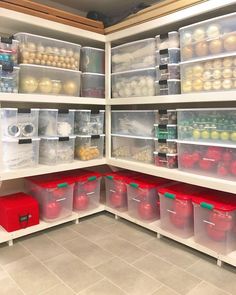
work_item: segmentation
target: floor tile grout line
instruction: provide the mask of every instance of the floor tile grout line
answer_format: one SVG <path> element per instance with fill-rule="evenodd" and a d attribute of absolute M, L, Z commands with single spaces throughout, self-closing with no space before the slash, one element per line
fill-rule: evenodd
<path fill-rule="evenodd" d="M 16 286 L 23 294 L 23 295 L 27 295 L 26 294 L 24 291 L 13 278 L 7 271 L 5 271 L 7 270 L 2 267 L 3 272 L 7 275 L 7 276 Z"/>
<path fill-rule="evenodd" d="M 58 284 L 56 285 L 51 287 L 45 291 L 39 293 L 39 295 L 43 295 L 52 290 L 58 286 L 60 286 L 60 284 Z M 63 285 L 65 285 L 67 287 L 64 283 Z M 75 292 L 75 294 L 76 294 L 76 293 Z"/>

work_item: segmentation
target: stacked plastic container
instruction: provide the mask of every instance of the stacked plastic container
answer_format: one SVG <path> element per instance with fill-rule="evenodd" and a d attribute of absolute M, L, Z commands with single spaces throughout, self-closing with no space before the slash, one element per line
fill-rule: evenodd
<path fill-rule="evenodd" d="M 51 165 L 55 165 L 63 163 L 71 163 L 74 159 L 74 148 L 75 144 L 74 127 L 74 120 L 75 110 L 65 109 L 40 109 L 39 114 L 39 136 L 41 137 L 39 155 L 39 162 L 42 164 Z"/>
<path fill-rule="evenodd" d="M 105 50 L 97 48 L 89 47 L 82 47 L 81 52 L 81 69 L 82 73 L 81 90 L 81 96 L 84 97 L 105 98 Z"/>
<path fill-rule="evenodd" d="M 179 65 L 180 59 L 180 51 L 179 32 L 173 31 L 166 34 L 161 35 L 157 35 L 155 39 L 156 43 L 156 79 L 155 83 L 156 95 L 171 95 L 180 93 L 180 69 Z"/>
<path fill-rule="evenodd" d="M 181 65 L 181 77 L 182 93 L 190 93 L 203 92 L 232 90 L 236 89 L 236 32 L 235 34 L 236 28 L 235 22 L 236 18 L 236 13 L 230 14 L 218 17 L 194 24 L 180 29 Z"/>
<path fill-rule="evenodd" d="M 75 158 L 80 160 L 85 161 L 102 158 L 104 153 L 104 144 L 105 140 L 104 127 L 104 117 L 105 111 L 103 110 L 94 111 L 88 110 L 75 110 L 75 120 L 74 133 L 76 134 L 75 147 Z"/>
<path fill-rule="evenodd" d="M 79 71 L 80 59 L 80 53 L 81 45 L 76 44 L 27 33 L 18 33 L 13 36 L 14 38 L 19 41 L 19 52 L 20 74 L 20 85 L 19 92 L 26 93 L 52 95 L 57 95 L 80 96 L 80 88 L 81 72 Z"/>
<path fill-rule="evenodd" d="M 178 161 L 177 148 L 177 115 L 176 110 L 160 110 L 154 114 L 156 114 L 154 128 L 154 142 L 155 146 L 154 151 L 154 162 L 156 166 L 170 168 L 177 168 Z"/>

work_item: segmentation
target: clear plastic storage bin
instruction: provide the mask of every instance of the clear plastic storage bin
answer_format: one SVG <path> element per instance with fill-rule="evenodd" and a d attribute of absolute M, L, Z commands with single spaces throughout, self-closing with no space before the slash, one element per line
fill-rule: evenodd
<path fill-rule="evenodd" d="M 105 72 L 105 50 L 97 48 L 89 47 L 82 47 L 81 52 L 81 70 L 82 72 L 97 73 L 104 74 Z"/>
<path fill-rule="evenodd" d="M 155 120 L 155 111 L 147 110 L 115 110 L 111 112 L 111 129 L 112 133 L 117 134 L 123 135 L 146 136 L 153 136 L 153 127 Z"/>
<path fill-rule="evenodd" d="M 76 96 L 80 96 L 80 88 L 81 72 L 77 71 L 61 69 L 57 69 L 53 67 L 49 67 L 34 65 L 20 64 L 20 85 L 19 92 L 22 93 L 43 94 L 46 95 L 55 95 Z"/>
<path fill-rule="evenodd" d="M 105 134 L 100 134 L 102 135 L 80 135 L 76 136 L 75 149 L 75 157 L 80 160 L 84 161 L 101 158 L 103 157 Z"/>
<path fill-rule="evenodd" d="M 129 72 L 124 72 L 116 73 L 111 75 L 112 81 L 112 98 L 127 97 L 153 96 L 155 95 L 155 80 L 156 72 L 155 68 L 147 68 L 147 69 L 128 71 Z"/>
<path fill-rule="evenodd" d="M 35 108 L 30 109 L 6 108 L 1 108 L 0 111 L 1 125 L 0 123 L 2 130 L 2 137 L 9 137 L 13 138 L 26 137 L 30 138 L 39 136 L 38 135 L 38 123 L 39 109 L 33 109 Z"/>
<path fill-rule="evenodd" d="M 178 64 L 180 61 L 180 49 L 178 48 L 168 48 L 170 49 L 165 49 L 156 51 L 156 63 L 157 65 L 174 64 Z"/>
<path fill-rule="evenodd" d="M 158 124 L 162 125 L 173 124 L 177 124 L 177 114 L 176 110 L 159 110 L 155 112 L 156 117 L 155 119 L 155 123 Z"/>
<path fill-rule="evenodd" d="M 177 139 L 177 125 L 173 124 L 164 125 L 158 124 L 154 124 L 155 132 L 155 137 L 159 139 Z"/>
<path fill-rule="evenodd" d="M 177 143 L 175 139 L 159 139 L 155 138 L 154 140 L 155 146 L 155 151 L 160 153 L 175 154 L 177 153 Z"/>
<path fill-rule="evenodd" d="M 99 135 L 104 133 L 104 122 L 105 112 L 104 110 L 100 110 L 98 111 L 92 111 L 91 113 L 89 127 L 89 134 L 94 135 Z"/>
<path fill-rule="evenodd" d="M 219 254 L 223 254 L 225 255 L 235 250 L 236 250 L 236 234 L 235 236 L 236 209 L 235 194 L 233 194 L 217 191 L 208 190 L 198 198 L 193 198 L 194 212 L 194 236 L 195 242 L 216 252 Z"/>
<path fill-rule="evenodd" d="M 171 79 L 178 80 L 180 79 L 180 65 L 178 64 L 164 64 L 156 67 L 156 80 L 167 80 Z"/>
<path fill-rule="evenodd" d="M 170 48 L 176 48 L 180 47 L 179 33 L 176 31 L 172 31 L 165 34 L 157 35 L 155 38 L 156 42 L 156 46 L 157 50 L 169 49 Z"/>
<path fill-rule="evenodd" d="M 73 162 L 74 158 L 75 136 L 69 136 L 67 137 L 42 137 L 41 139 L 39 153 L 39 163 L 42 164 L 51 165 L 55 165 L 63 163 L 68 163 Z"/>
<path fill-rule="evenodd" d="M 19 77 L 19 67 L 14 67 L 10 65 L 2 64 L 4 65 L 0 65 L 0 92 L 11 93 L 18 93 Z"/>
<path fill-rule="evenodd" d="M 142 69 L 155 66 L 155 38 L 149 38 L 128 43 L 115 47 L 111 48 L 112 68 L 113 73 L 133 70 L 138 69 Z"/>
<path fill-rule="evenodd" d="M 180 80 L 176 80 L 172 79 L 173 80 L 165 80 L 155 81 L 155 87 L 156 95 L 173 95 L 180 94 L 181 92 L 181 85 Z"/>
<path fill-rule="evenodd" d="M 81 96 L 84 97 L 104 98 L 105 96 L 105 75 L 103 74 L 92 73 L 86 72 L 88 73 L 82 73 L 81 88 Z"/>
<path fill-rule="evenodd" d="M 0 64 L 9 64 L 15 66 L 18 64 L 18 50 L 19 42 L 16 40 L 11 39 L 13 38 L 2 37 L 0 39 Z"/>
<path fill-rule="evenodd" d="M 114 158 L 126 159 L 126 160 L 142 162 L 147 163 L 153 163 L 154 142 L 152 137 L 142 137 L 128 136 L 122 135 L 112 134 L 112 151 L 111 153 Z"/>
<path fill-rule="evenodd" d="M 178 155 L 179 153 L 178 161 L 178 165 L 180 170 L 202 175 L 211 176 L 222 179 L 226 179 L 234 181 L 236 180 L 236 148 L 231 145 L 227 147 L 226 145 L 222 146 L 210 145 L 206 143 L 196 143 L 189 141 L 178 141 Z"/>
<path fill-rule="evenodd" d="M 20 55 L 20 63 L 29 64 L 35 64 L 45 66 L 49 66 L 67 69 L 75 70 L 79 70 L 80 60 L 80 52 L 81 46 L 77 44 L 72 43 L 59 40 L 31 34 L 27 33 L 18 33 L 14 35 L 15 39 L 20 41 L 19 49 Z"/>
<path fill-rule="evenodd" d="M 232 56 L 226 57 L 221 57 L 209 60 L 204 60 L 192 62 L 191 63 L 185 62 L 180 64 L 181 70 L 181 92 L 184 93 L 207 92 L 216 91 L 228 91 L 236 89 L 236 55 Z"/>
<path fill-rule="evenodd" d="M 194 216 L 193 211 L 192 198 L 198 196 L 203 190 L 203 188 L 187 184 L 179 183 L 175 183 L 175 184 L 160 188 L 158 190 L 160 198 L 160 214 L 161 228 L 173 234 L 182 238 L 188 238 L 193 236 L 194 230 L 193 224 L 194 222 Z"/>
<path fill-rule="evenodd" d="M 176 154 L 162 153 L 158 152 L 154 152 L 154 162 L 156 166 L 160 167 L 164 167 L 170 169 L 177 168 L 178 166 L 178 155 Z"/>
<path fill-rule="evenodd" d="M 5 170 L 16 169 L 26 168 L 33 167 L 38 165 L 39 157 L 39 143 L 40 139 L 38 138 L 27 138 L 23 139 L 11 138 L 6 138 L 2 139 L 2 155 L 3 167 Z"/>
<path fill-rule="evenodd" d="M 207 20 L 202 22 L 196 23 L 179 29 L 180 34 L 181 56 L 181 61 L 188 61 L 196 58 L 209 57 L 217 55 L 221 53 L 230 53 L 236 51 L 236 24 L 235 26 L 236 13 L 225 15 Z"/>
<path fill-rule="evenodd" d="M 56 176 L 43 175 L 38 177 L 33 177 L 26 179 L 26 191 L 39 201 L 40 211 L 40 218 L 47 222 L 54 222 L 58 220 L 64 219 L 72 214 L 73 200 L 74 180 L 65 179 L 67 180 L 65 181 Z"/>
<path fill-rule="evenodd" d="M 75 110 L 61 109 L 40 109 L 39 114 L 39 135 L 42 136 L 60 136 L 64 137 L 66 136 L 73 135 L 74 129 L 74 118 Z"/>
<path fill-rule="evenodd" d="M 181 140 L 194 141 L 198 141 L 217 143 L 225 143 L 236 144 L 236 108 L 212 108 L 210 109 L 205 108 L 201 109 L 178 109 L 178 138 Z"/>
<path fill-rule="evenodd" d="M 99 135 L 104 133 L 104 119 L 105 111 L 103 110 L 96 111 L 86 110 L 75 110 L 75 128 L 74 133 L 77 135 Z"/>

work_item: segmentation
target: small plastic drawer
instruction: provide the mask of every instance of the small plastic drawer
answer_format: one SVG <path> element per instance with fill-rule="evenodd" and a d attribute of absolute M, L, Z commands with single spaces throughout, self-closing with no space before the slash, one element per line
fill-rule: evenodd
<path fill-rule="evenodd" d="M 42 136 L 60 136 L 64 137 L 66 136 L 73 135 L 74 129 L 74 118 L 75 110 L 61 109 L 40 109 L 39 114 L 39 135 Z"/>
<path fill-rule="evenodd" d="M 159 139 L 166 139 L 164 140 L 171 139 L 177 139 L 177 125 L 172 124 L 164 125 L 158 124 L 154 124 L 155 132 L 155 137 Z"/>
<path fill-rule="evenodd" d="M 69 136 L 67 137 L 42 137 L 41 139 L 39 153 L 39 163 L 42 164 L 51 165 L 55 165 L 63 163 L 69 163 L 73 161 L 74 159 L 75 136 Z"/>
<path fill-rule="evenodd" d="M 92 111 L 91 113 L 89 127 L 89 134 L 94 135 L 100 135 L 104 133 L 104 120 L 105 112 L 104 110 L 100 110 L 98 111 Z"/>
<path fill-rule="evenodd" d="M 49 66 L 67 69 L 75 70 L 79 70 L 80 60 L 80 52 L 81 46 L 77 44 L 67 42 L 59 40 L 31 34 L 25 33 L 18 33 L 14 35 L 15 39 L 20 40 L 20 63 L 29 64 L 35 64 L 45 66 Z"/>
<path fill-rule="evenodd" d="M 0 63 L 1 65 L 6 64 L 16 66 L 18 63 L 18 51 L 19 43 L 17 40 L 13 40 L 12 38 L 1 37 L 0 40 Z"/>
<path fill-rule="evenodd" d="M 4 65 L 0 65 L 0 92 L 9 93 L 18 93 L 19 77 L 19 67 L 14 67 L 10 65 L 2 64 Z"/>
<path fill-rule="evenodd" d="M 4 138 L 2 141 L 2 154 L 3 168 L 7 170 L 13 169 L 17 169 L 33 167 L 38 165 L 39 159 L 39 143 L 40 139 L 38 138 L 27 138 L 23 139 L 9 138 Z"/>
<path fill-rule="evenodd" d="M 189 61 L 198 58 L 208 57 L 212 57 L 222 53 L 227 53 L 229 54 L 236 51 L 236 24 L 235 26 L 236 12 L 231 14 L 225 15 L 200 22 L 179 29 L 180 34 L 181 56 L 181 61 Z"/>
<path fill-rule="evenodd" d="M 173 95 L 180 94 L 181 92 L 181 85 L 180 80 L 161 80 L 159 81 L 155 81 L 155 87 L 156 95 Z"/>
<path fill-rule="evenodd" d="M 164 64 L 156 67 L 156 80 L 167 80 L 171 79 L 178 80 L 180 79 L 180 65 L 178 64 Z"/>
<path fill-rule="evenodd" d="M 112 68 L 112 72 L 114 73 L 133 70 L 138 69 L 142 69 L 155 66 L 155 38 L 149 38 L 128 43 L 118 46 L 111 48 Z"/>
<path fill-rule="evenodd" d="M 173 234 L 182 238 L 188 238 L 193 236 L 194 230 L 194 216 L 193 211 L 192 198 L 200 195 L 203 190 L 203 188 L 187 184 L 179 183 L 175 183 L 158 189 L 159 194 L 160 198 L 160 214 L 161 228 Z"/>
<path fill-rule="evenodd" d="M 75 149 L 75 155 L 76 159 L 78 159 L 84 161 L 101 158 L 103 157 L 105 134 L 100 134 L 102 135 L 80 135 L 76 136 Z"/>
<path fill-rule="evenodd" d="M 73 199 L 74 181 L 66 180 L 56 177 L 49 175 L 44 175 L 39 177 L 34 177 L 26 179 L 25 185 L 27 192 L 31 194 L 39 202 L 40 210 L 40 218 L 47 222 L 54 222 L 58 220 L 64 219 L 72 214 L 73 203 Z"/>
<path fill-rule="evenodd" d="M 22 93 L 43 94 L 46 95 L 55 95 L 76 96 L 80 96 L 80 88 L 81 72 L 72 70 L 58 69 L 53 67 L 49 67 L 33 65 L 20 64 L 20 85 L 19 92 Z"/>
<path fill-rule="evenodd" d="M 178 48 L 172 48 L 168 49 L 165 49 L 156 51 L 156 63 L 157 65 L 174 64 L 178 64 L 180 61 L 180 49 Z"/>
<path fill-rule="evenodd" d="M 162 50 L 172 48 L 179 48 L 180 46 L 179 33 L 176 31 L 172 31 L 165 34 L 157 35 L 155 38 L 156 42 L 156 46 L 157 50 Z"/>
<path fill-rule="evenodd" d="M 105 76 L 104 74 L 88 73 L 82 73 L 81 88 L 81 96 L 84 97 L 104 98 L 105 96 Z"/>
<path fill-rule="evenodd" d="M 236 76 L 235 65 L 236 55 L 228 57 L 222 57 L 215 59 L 191 62 L 191 63 L 186 62 L 180 65 L 181 69 L 181 89 L 182 93 L 208 92 L 215 91 L 225 91 L 232 90 L 236 89 Z"/>
<path fill-rule="evenodd" d="M 125 72 L 116 73 L 111 75 L 112 77 L 112 98 L 127 97 L 153 96 L 155 95 L 155 80 L 156 72 L 155 68 L 149 68 L 141 70 L 136 70 Z"/>
<path fill-rule="evenodd" d="M 158 124 L 162 125 L 173 124 L 177 124 L 177 114 L 176 110 L 159 110 L 155 112 L 156 117 L 155 119 L 155 123 Z"/>
<path fill-rule="evenodd" d="M 111 112 L 111 126 L 112 133 L 116 134 L 125 135 L 142 136 L 146 136 L 150 137 L 153 136 L 153 127 L 155 120 L 155 112 L 157 111 L 145 110 L 115 110 Z"/>
<path fill-rule="evenodd" d="M 27 109 L 7 108 L 1 108 L 0 111 L 1 125 L 0 123 L 2 130 L 2 137 L 9 137 L 13 138 L 26 137 L 30 138 L 39 136 L 38 135 L 38 123 L 39 109 Z"/>
<path fill-rule="evenodd" d="M 236 211 L 235 194 L 233 194 L 217 191 L 208 190 L 198 198 L 193 198 L 194 212 L 194 238 L 195 242 L 216 252 L 225 255 L 236 250 L 235 224 L 236 218 Z"/>
<path fill-rule="evenodd" d="M 159 139 L 155 138 L 154 140 L 155 146 L 155 152 L 169 154 L 176 154 L 177 152 L 177 143 L 175 139 Z"/>
<path fill-rule="evenodd" d="M 74 125 L 74 134 L 79 135 L 88 135 L 89 133 L 89 129 L 91 114 L 91 110 L 87 110 L 83 109 L 79 110 L 76 109 L 75 111 L 75 115 L 74 120 L 75 118 Z"/>
<path fill-rule="evenodd" d="M 153 138 L 151 137 L 142 137 L 128 136 L 122 135 L 112 134 L 112 157 L 117 158 L 147 163 L 153 163 L 153 157 L 154 145 Z"/>
<path fill-rule="evenodd" d="M 201 109 L 178 109 L 178 137 L 180 140 L 209 142 L 216 143 L 227 143 L 236 145 L 236 108 L 213 108 L 209 109 L 205 108 Z"/>
<path fill-rule="evenodd" d="M 159 167 L 163 167 L 171 169 L 179 167 L 178 166 L 178 158 L 177 154 L 170 154 L 166 153 L 154 152 L 154 161 L 155 165 Z"/>
<path fill-rule="evenodd" d="M 180 170 L 203 175 L 215 177 L 217 178 L 235 181 L 236 179 L 236 146 L 229 145 L 228 148 L 226 145 L 220 146 L 214 145 L 210 145 L 206 143 L 186 141 L 178 141 L 178 155 L 179 153 L 178 162 L 178 166 Z"/>
<path fill-rule="evenodd" d="M 80 65 L 81 69 L 82 72 L 97 73 L 104 74 L 105 72 L 105 50 L 97 48 L 89 47 L 82 47 L 81 52 L 81 61 Z"/>

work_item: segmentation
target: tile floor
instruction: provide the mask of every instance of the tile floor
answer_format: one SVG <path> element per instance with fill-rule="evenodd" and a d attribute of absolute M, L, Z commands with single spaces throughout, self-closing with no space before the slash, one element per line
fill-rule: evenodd
<path fill-rule="evenodd" d="M 18 295 L 22 294 L 33 295 L 70 295 L 74 294 L 83 295 L 122 295 L 126 294 L 135 295 L 221 295 L 236 295 L 236 268 L 225 265 L 221 268 L 216 266 L 215 260 L 196 251 L 165 238 L 158 240 L 154 233 L 121 219 L 117 221 L 112 215 L 102 213 L 84 219 L 77 225 L 71 223 L 39 233 L 19 239 L 15 243 L 12 248 L 5 245 L 0 245 L 0 295 Z"/>

